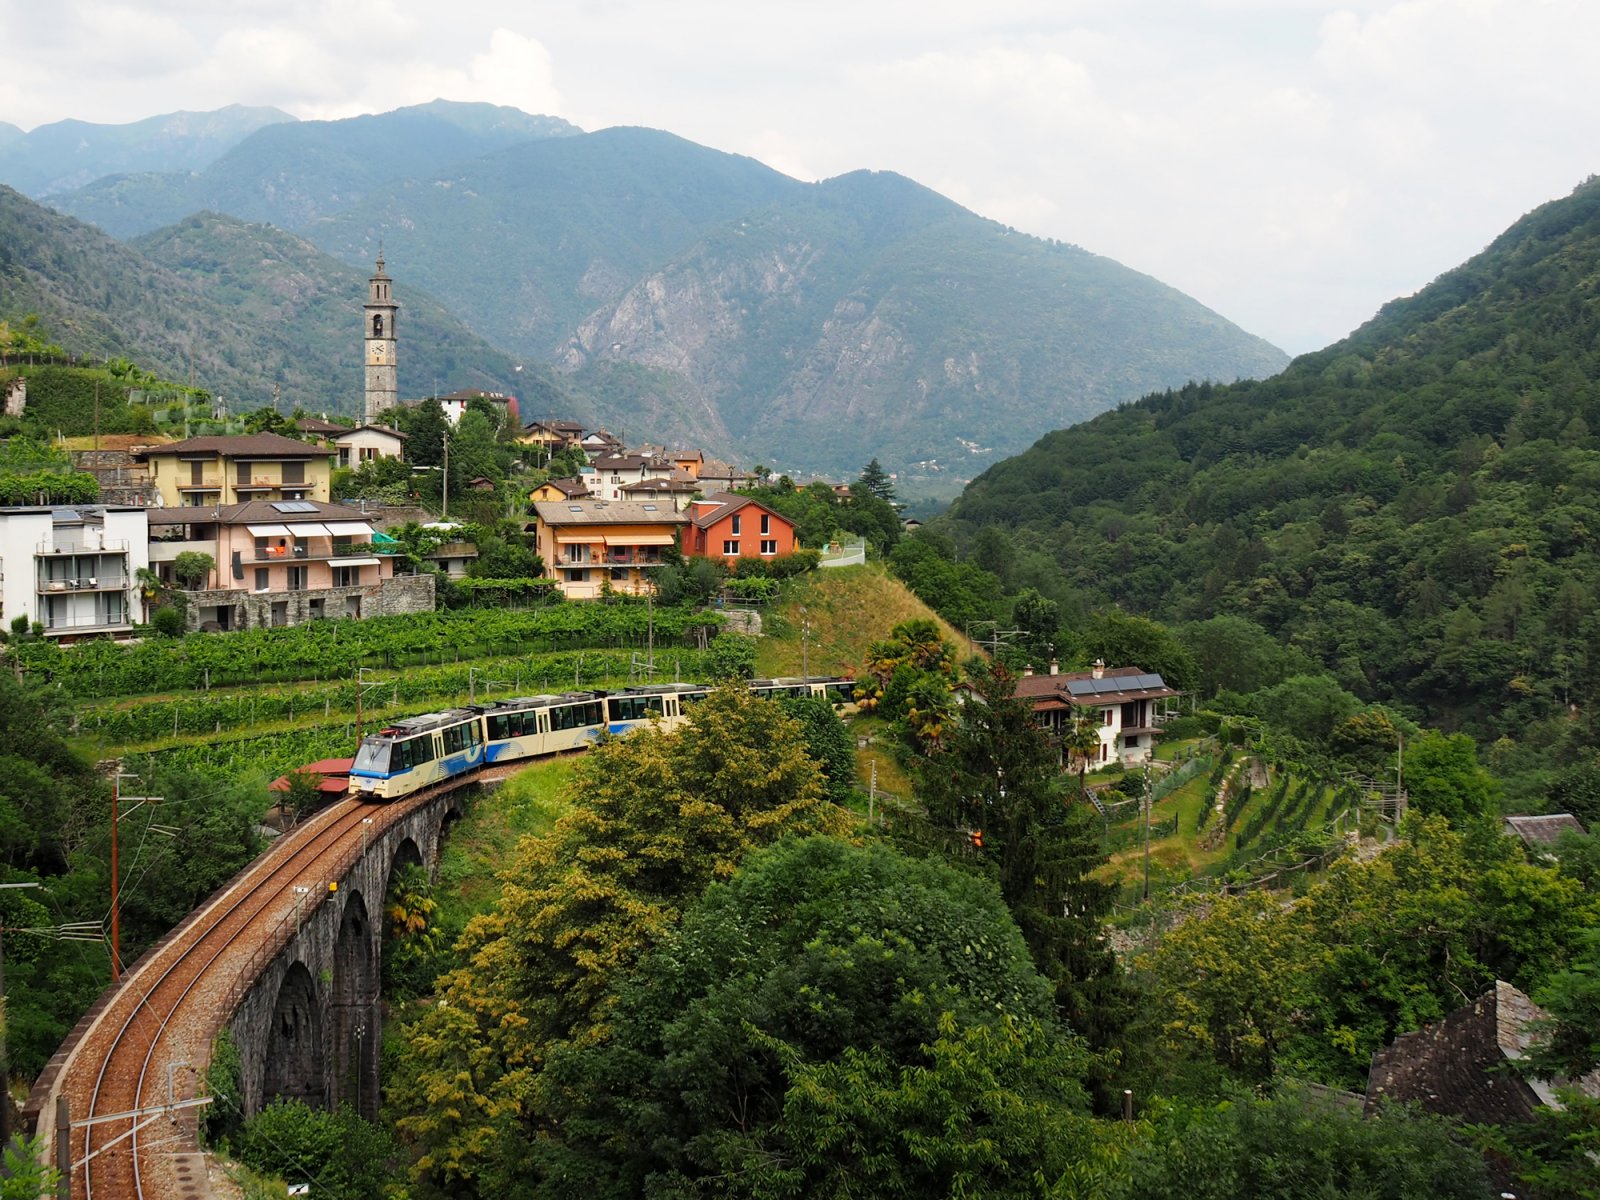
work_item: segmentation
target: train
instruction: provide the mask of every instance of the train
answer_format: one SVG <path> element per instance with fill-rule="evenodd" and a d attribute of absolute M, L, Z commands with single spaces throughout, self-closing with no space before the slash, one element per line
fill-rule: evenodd
<path fill-rule="evenodd" d="M 361 740 L 349 773 L 347 794 L 357 799 L 386 802 L 491 765 L 537 758 L 586 748 L 604 735 L 622 736 L 648 723 L 674 729 L 713 690 L 708 684 L 672 683 L 603 691 L 576 691 L 516 698 L 429 713 L 393 722 Z M 758 696 L 777 699 L 800 696 L 824 697 L 840 711 L 854 711 L 855 680 L 847 676 L 757 679 L 747 685 Z"/>

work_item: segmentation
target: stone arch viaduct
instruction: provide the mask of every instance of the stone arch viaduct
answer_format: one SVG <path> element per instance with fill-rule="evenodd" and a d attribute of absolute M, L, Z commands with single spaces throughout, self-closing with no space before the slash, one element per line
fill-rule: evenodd
<path fill-rule="evenodd" d="M 240 1058 L 243 1110 L 251 1116 L 277 1096 L 295 1097 L 320 1108 L 348 1102 L 367 1118 L 376 1119 L 379 1101 L 379 994 L 385 921 L 384 902 L 395 873 L 411 863 L 436 873 L 441 840 L 450 822 L 461 814 L 466 788 L 451 790 L 391 821 L 384 809 L 375 809 L 361 855 L 339 878 L 319 881 L 306 892 L 286 944 L 268 949 L 260 956 L 260 967 L 227 1024 Z"/>

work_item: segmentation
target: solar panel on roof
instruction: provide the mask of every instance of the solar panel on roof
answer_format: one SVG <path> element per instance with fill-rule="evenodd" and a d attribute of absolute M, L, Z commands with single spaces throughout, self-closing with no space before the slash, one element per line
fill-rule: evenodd
<path fill-rule="evenodd" d="M 318 509 L 316 504 L 304 501 L 276 501 L 271 503 L 275 510 L 285 513 L 316 513 Z"/>

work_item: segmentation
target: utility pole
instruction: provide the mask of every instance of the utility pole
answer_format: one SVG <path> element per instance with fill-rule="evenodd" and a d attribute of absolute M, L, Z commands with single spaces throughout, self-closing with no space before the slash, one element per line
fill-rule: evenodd
<path fill-rule="evenodd" d="M 810 627 L 807 611 L 804 606 L 800 606 L 800 612 L 802 616 L 802 671 L 804 679 L 809 680 L 809 663 L 808 654 Z"/>
<path fill-rule="evenodd" d="M 141 805 L 158 803 L 164 798 L 159 796 L 121 796 L 120 781 L 123 777 L 133 779 L 138 777 L 121 771 L 119 759 L 118 766 L 112 775 L 113 789 L 111 802 L 110 895 L 110 945 L 112 981 L 119 983 L 122 971 L 120 944 L 120 904 L 119 833 L 120 805 L 123 800 L 130 801 L 129 815 Z M 168 826 L 151 825 L 149 830 L 167 836 L 176 836 L 177 830 Z"/>
<path fill-rule="evenodd" d="M 112 982 L 119 982 L 121 973 L 120 952 L 120 928 L 118 836 L 120 781 L 122 774 L 119 769 L 113 776 L 113 788 L 111 804 L 110 893 L 110 946 Z"/>
<path fill-rule="evenodd" d="M 370 687 L 380 686 L 381 681 L 368 681 L 365 674 L 373 668 L 360 667 L 357 671 L 357 743 L 361 740 L 363 732 L 363 698 L 365 690 Z"/>
<path fill-rule="evenodd" d="M 448 428 L 442 433 L 443 455 L 443 462 L 442 503 L 441 520 L 448 517 L 448 454 L 449 432 Z"/>
<path fill-rule="evenodd" d="M 1152 790 L 1148 758 L 1144 765 L 1142 794 L 1144 813 L 1144 865 L 1143 898 L 1148 901 L 1150 893 L 1149 877 L 1150 865 L 1150 821 L 1152 802 Z"/>

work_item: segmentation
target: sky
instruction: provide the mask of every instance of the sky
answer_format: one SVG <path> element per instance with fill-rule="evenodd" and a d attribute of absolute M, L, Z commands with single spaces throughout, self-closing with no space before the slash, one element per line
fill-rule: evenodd
<path fill-rule="evenodd" d="M 236 103 L 274 106 L 302 119 L 334 119 L 442 98 L 485 101 L 562 117 L 588 130 L 623 124 L 656 127 L 811 181 L 862 168 L 897 171 L 1022 232 L 1070 242 L 1163 280 L 1293 354 L 1324 346 L 1483 248 L 1517 217 L 1600 171 L 1600 0 L 822 0 L 562 0 L 364 0 L 56 0 L 47 15 L 35 0 L 0 0 L 0 119 L 27 129 L 68 117 L 106 124 Z"/>

